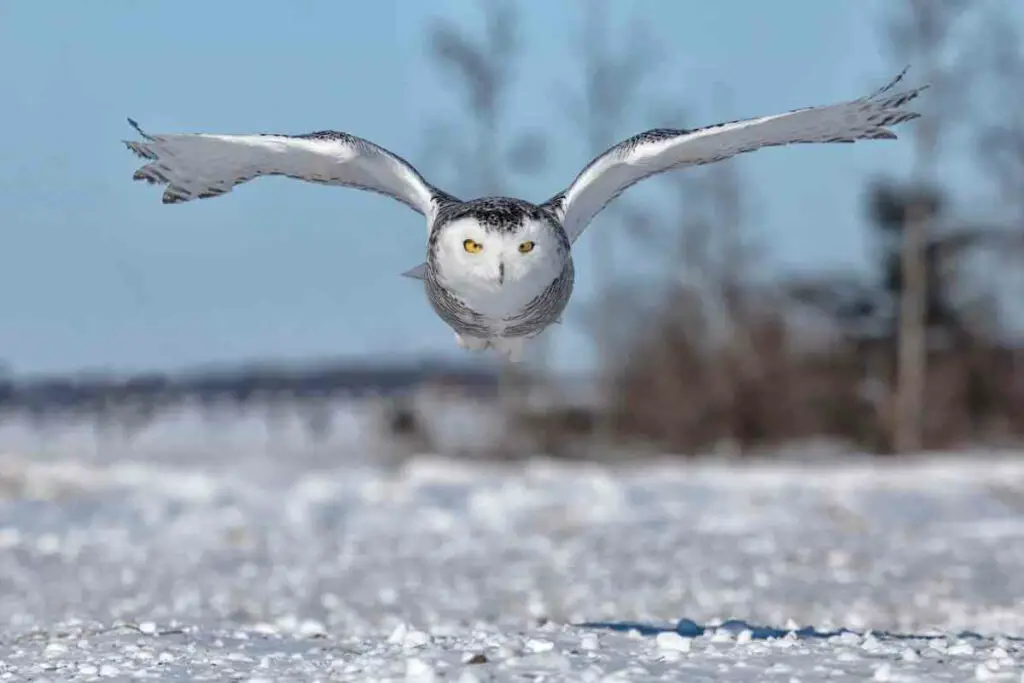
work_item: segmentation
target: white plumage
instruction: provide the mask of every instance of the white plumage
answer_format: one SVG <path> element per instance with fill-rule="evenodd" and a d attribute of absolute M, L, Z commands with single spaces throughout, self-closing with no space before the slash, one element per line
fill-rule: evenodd
<path fill-rule="evenodd" d="M 428 183 L 409 162 L 373 143 L 344 132 L 323 131 L 301 135 L 251 134 L 146 134 L 132 119 L 128 120 L 144 140 L 125 142 L 132 151 L 149 162 L 137 171 L 134 179 L 164 185 L 163 203 L 174 203 L 217 196 L 259 176 L 280 175 L 311 182 L 350 187 L 385 194 L 405 204 L 427 218 L 427 260 L 403 274 L 426 282 L 427 297 L 437 313 L 455 330 L 459 345 L 469 349 L 498 348 L 517 360 L 524 342 L 558 320 L 572 292 L 573 271 L 571 247 L 598 213 L 619 194 L 645 178 L 669 170 L 715 162 L 762 148 L 805 143 L 849 143 L 864 139 L 896 139 L 890 127 L 919 117 L 903 107 L 928 86 L 891 93 L 906 71 L 869 96 L 845 102 L 713 125 L 693 130 L 654 129 L 614 145 L 589 163 L 565 190 L 538 206 L 514 198 L 494 197 L 462 201 Z"/>

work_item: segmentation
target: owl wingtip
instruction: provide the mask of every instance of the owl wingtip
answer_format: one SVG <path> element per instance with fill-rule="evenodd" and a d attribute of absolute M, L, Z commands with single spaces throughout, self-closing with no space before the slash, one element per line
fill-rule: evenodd
<path fill-rule="evenodd" d="M 150 140 L 154 139 L 150 135 L 145 132 L 134 118 L 127 116 L 126 119 L 129 125 L 141 136 L 145 139 Z"/>

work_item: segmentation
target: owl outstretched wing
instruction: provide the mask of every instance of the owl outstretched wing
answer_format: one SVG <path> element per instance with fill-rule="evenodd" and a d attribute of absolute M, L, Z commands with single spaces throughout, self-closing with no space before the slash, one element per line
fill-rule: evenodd
<path fill-rule="evenodd" d="M 801 143 L 850 143 L 863 139 L 894 139 L 898 136 L 887 128 L 921 116 L 903 108 L 929 86 L 893 93 L 894 86 L 902 80 L 907 68 L 890 82 L 870 95 L 842 103 L 798 109 L 784 113 L 718 124 L 692 130 L 654 129 L 639 134 L 615 145 L 590 162 L 566 189 L 543 204 L 561 220 L 571 241 L 575 242 L 591 221 L 606 205 L 631 186 L 652 175 L 682 167 L 708 164 L 762 148 Z"/>
<path fill-rule="evenodd" d="M 127 119 L 143 141 L 123 141 L 131 151 L 149 162 L 135 172 L 133 179 L 166 186 L 162 198 L 163 203 L 168 204 L 218 196 L 229 192 L 236 186 L 260 176 L 279 175 L 315 183 L 341 186 L 381 193 L 399 201 L 431 220 L 439 203 L 453 198 L 429 184 L 410 163 L 380 146 L 347 133 L 327 130 L 298 135 L 268 134 L 171 134 L 151 135 L 143 131 L 133 119 Z"/>

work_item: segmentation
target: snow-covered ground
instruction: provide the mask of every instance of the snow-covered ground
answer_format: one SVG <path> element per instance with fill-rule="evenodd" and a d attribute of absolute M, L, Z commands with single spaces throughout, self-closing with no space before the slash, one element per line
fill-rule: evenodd
<path fill-rule="evenodd" d="M 497 466 L 421 458 L 390 472 L 322 457 L 166 458 L 131 457 L 127 448 L 118 458 L 63 457 L 52 452 L 0 454 L 0 681 L 157 678 L 161 680 L 378 680 L 697 681 L 1024 680 L 1024 498 L 1024 458 L 973 455 L 925 459 L 889 466 L 858 458 L 749 464 L 675 461 L 636 463 L 618 468 L 543 462 Z"/>

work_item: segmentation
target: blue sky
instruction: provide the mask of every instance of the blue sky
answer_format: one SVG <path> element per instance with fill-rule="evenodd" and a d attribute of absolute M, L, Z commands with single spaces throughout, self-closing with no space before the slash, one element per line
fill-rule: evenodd
<path fill-rule="evenodd" d="M 463 122 L 458 89 L 426 58 L 426 27 L 435 16 L 477 26 L 480 15 L 477 0 L 340 2 L 333 0 L 177 2 L 12 0 L 0 6 L 0 127 L 0 315 L 0 356 L 18 373 L 89 368 L 172 368 L 207 362 L 319 356 L 368 357 L 375 354 L 460 356 L 449 331 L 430 311 L 421 288 L 398 274 L 423 260 L 425 230 L 421 216 L 382 196 L 276 178 L 260 179 L 213 200 L 163 207 L 157 189 L 130 180 L 138 161 L 119 142 L 132 134 L 124 119 L 132 115 L 150 132 L 301 132 L 332 127 L 368 138 L 408 158 L 429 178 L 457 195 L 465 194 L 438 159 L 425 156 L 427 127 L 435 121 Z M 647 92 L 653 100 L 686 108 L 689 126 L 857 97 L 884 83 L 899 67 L 881 39 L 886 0 L 849 2 L 732 0 L 712 3 L 637 0 L 612 4 L 614 28 L 624 31 L 632 12 L 646 18 L 665 55 Z M 860 193 L 868 174 L 906 172 L 911 144 L 902 142 L 764 150 L 737 160 L 758 211 L 757 234 L 772 247 L 765 258 L 785 267 L 862 266 L 866 254 Z M 516 190 L 538 202 L 562 188 L 591 156 L 551 93 L 566 84 L 579 85 L 568 28 L 579 31 L 580 3 L 575 0 L 520 2 L 524 44 L 515 93 L 515 124 L 548 128 L 559 134 L 546 170 L 518 183 Z M 585 364 L 590 345 L 577 327 L 565 324 L 553 334 L 557 362 L 567 369 Z M 616 225 L 599 221 L 579 243 L 577 305 L 591 294 L 599 275 L 589 268 L 588 243 Z M 639 107 L 615 137 L 665 123 Z M 643 190 L 645 201 L 669 201 L 672 192 L 664 187 Z M 724 104 L 709 95 L 724 86 L 729 92 Z"/>

